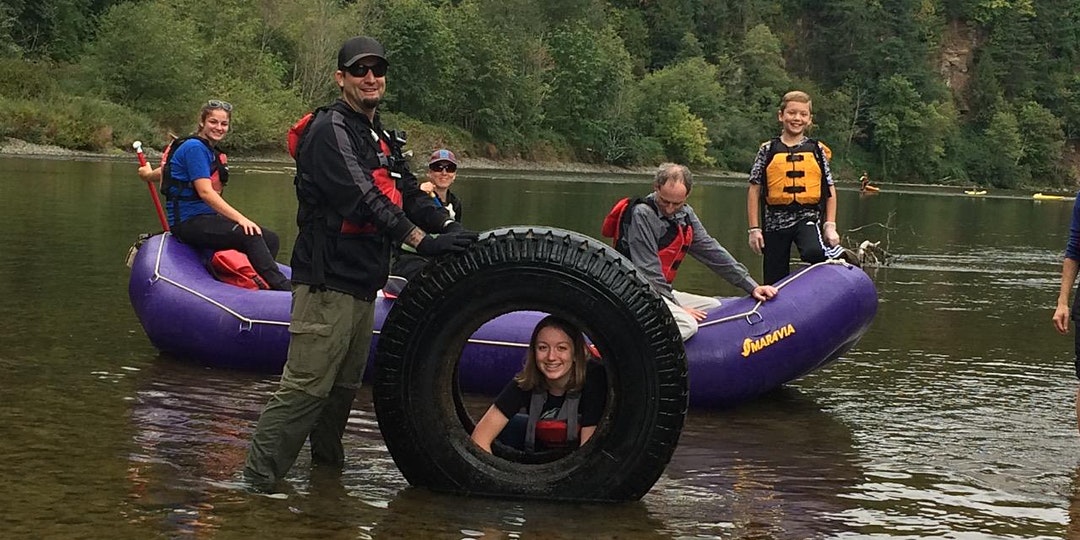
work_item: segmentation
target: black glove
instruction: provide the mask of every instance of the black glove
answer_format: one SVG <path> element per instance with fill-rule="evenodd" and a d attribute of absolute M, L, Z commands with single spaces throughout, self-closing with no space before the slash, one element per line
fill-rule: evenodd
<path fill-rule="evenodd" d="M 477 232 L 467 229 L 457 221 L 448 221 L 444 226 L 443 233 L 459 233 L 477 236 L 478 234 Z"/>
<path fill-rule="evenodd" d="M 437 236 L 429 235 L 425 236 L 415 248 L 418 254 L 425 256 L 435 256 L 450 253 L 462 252 L 479 238 L 476 232 L 463 230 L 449 233 L 444 233 Z"/>

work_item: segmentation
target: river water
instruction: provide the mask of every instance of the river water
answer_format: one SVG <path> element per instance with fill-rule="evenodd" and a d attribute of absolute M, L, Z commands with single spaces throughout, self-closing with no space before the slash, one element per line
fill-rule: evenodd
<path fill-rule="evenodd" d="M 276 382 L 271 376 L 205 368 L 159 355 L 148 342 L 128 303 L 124 256 L 137 234 L 158 229 L 147 191 L 128 162 L 0 158 L 0 501 L 0 536 L 8 538 L 402 538 L 1051 538 L 1080 537 L 1080 447 L 1073 415 L 1072 339 L 1055 334 L 1050 323 L 1072 203 L 1032 200 L 1028 193 L 967 198 L 957 190 L 889 186 L 869 198 L 842 189 L 839 200 L 839 229 L 853 240 L 880 241 L 894 256 L 888 265 L 868 270 L 878 288 L 881 308 L 863 340 L 840 361 L 775 393 L 730 411 L 691 410 L 675 456 L 659 482 L 640 502 L 612 506 L 447 497 L 408 487 L 381 441 L 368 388 L 358 396 L 346 436 L 348 463 L 341 478 L 312 473 L 303 453 L 289 480 L 296 491 L 285 501 L 252 496 L 233 488 L 255 420 Z M 600 220 L 617 197 L 649 191 L 649 177 L 461 170 L 456 190 L 465 202 L 465 223 L 476 230 L 515 224 L 548 224 L 598 236 Z M 278 167 L 240 162 L 227 192 L 230 201 L 260 224 L 281 232 L 285 262 L 295 234 L 291 176 Z M 712 233 L 760 277 L 760 261 L 745 246 L 745 188 L 740 182 L 700 178 L 689 199 Z M 685 264 L 677 282 L 681 289 L 728 296 L 737 292 L 695 262 Z"/>

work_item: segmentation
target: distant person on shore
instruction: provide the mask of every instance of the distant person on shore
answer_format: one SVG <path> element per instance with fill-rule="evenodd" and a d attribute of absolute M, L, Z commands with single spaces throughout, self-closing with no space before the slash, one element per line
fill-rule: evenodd
<path fill-rule="evenodd" d="M 1071 319 L 1074 330 L 1074 370 L 1076 377 L 1080 380 L 1080 328 L 1077 328 L 1077 317 L 1080 312 L 1080 296 L 1074 295 L 1074 301 L 1070 303 L 1070 295 L 1073 291 L 1080 266 L 1080 196 L 1078 196 L 1073 207 L 1071 223 L 1062 266 L 1060 286 L 1055 310 L 1052 319 L 1055 329 L 1064 336 L 1068 334 Z M 1080 429 L 1080 385 L 1078 385 L 1075 402 L 1078 429 Z"/>
<path fill-rule="evenodd" d="M 427 171 L 427 180 L 420 185 L 421 190 L 430 194 L 437 206 L 444 208 L 456 222 L 461 223 L 463 211 L 461 199 L 454 193 L 450 189 L 455 181 L 458 164 L 455 154 L 447 149 L 437 149 L 429 156 Z M 406 244 L 402 244 L 395 251 L 394 261 L 391 268 L 391 275 L 403 277 L 407 280 L 413 279 L 428 262 L 429 258 L 417 254 L 415 250 Z"/>
<path fill-rule="evenodd" d="M 602 416 L 607 396 L 606 373 L 602 365 L 591 361 L 582 331 L 562 318 L 549 315 L 542 319 L 534 328 L 529 344 L 524 367 L 503 389 L 474 428 L 470 438 L 489 454 L 496 439 L 511 447 L 527 451 L 584 445 L 593 435 Z"/>
<path fill-rule="evenodd" d="M 232 105 L 224 101 L 210 100 L 201 108 L 196 131 L 193 135 L 174 140 L 164 151 L 161 167 L 154 169 L 148 164 L 140 167 L 137 174 L 146 182 L 161 182 L 161 190 L 166 199 L 166 209 L 171 232 L 180 240 L 194 247 L 217 250 L 236 249 L 246 254 L 252 266 L 271 288 L 277 290 L 291 290 L 291 284 L 275 263 L 280 242 L 275 233 L 256 224 L 224 200 L 221 195 L 228 180 L 227 156 L 218 150 L 217 145 L 223 140 L 230 128 Z"/>
<path fill-rule="evenodd" d="M 692 208 L 686 202 L 693 185 L 691 172 L 686 166 L 666 162 L 659 166 L 654 178 L 654 191 L 642 199 L 623 199 L 618 202 L 605 220 L 604 234 L 615 239 L 616 248 L 628 257 L 649 282 L 656 293 L 662 297 L 673 316 L 684 341 L 690 339 L 698 331 L 698 322 L 707 316 L 707 310 L 721 306 L 717 297 L 697 295 L 673 289 L 673 283 L 682 261 L 688 253 L 734 286 L 763 302 L 777 295 L 776 287 L 760 285 L 751 278 L 745 266 L 740 263 L 708 233 Z"/>
<path fill-rule="evenodd" d="M 870 183 L 870 179 L 867 172 L 864 170 L 859 180 L 860 182 L 860 191 L 866 191 L 872 187 Z"/>
<path fill-rule="evenodd" d="M 773 284 L 789 274 L 791 245 L 795 244 L 803 261 L 812 264 L 840 256 L 843 251 L 836 225 L 836 193 L 829 165 L 830 152 L 825 144 L 806 136 L 812 124 L 812 102 L 809 95 L 800 91 L 790 91 L 783 96 L 777 118 L 783 130 L 779 136 L 761 144 L 750 173 L 747 201 L 749 245 L 754 252 L 763 256 L 763 277 L 766 284 Z M 762 199 L 764 199 L 764 223 L 761 219 Z"/>

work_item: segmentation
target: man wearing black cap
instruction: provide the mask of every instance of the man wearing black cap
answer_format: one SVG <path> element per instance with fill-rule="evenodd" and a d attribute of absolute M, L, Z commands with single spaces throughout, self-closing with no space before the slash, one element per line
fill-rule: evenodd
<path fill-rule="evenodd" d="M 476 233 L 465 230 L 420 190 L 400 151 L 404 140 L 383 129 L 376 109 L 386 90 L 387 61 L 383 46 L 373 38 L 364 36 L 348 39 L 339 50 L 335 80 L 341 90 L 341 98 L 316 112 L 299 143 L 296 154 L 299 231 L 291 259 L 293 290 L 289 351 L 279 387 L 260 416 L 244 469 L 245 478 L 256 490 L 269 491 L 287 474 L 307 438 L 311 442 L 312 464 L 340 467 L 345 463 L 342 438 L 355 394 L 365 369 L 372 335 L 375 293 L 386 284 L 391 246 L 405 243 L 426 257 L 462 251 L 476 240 Z M 424 231 L 443 233 L 435 237 Z"/>

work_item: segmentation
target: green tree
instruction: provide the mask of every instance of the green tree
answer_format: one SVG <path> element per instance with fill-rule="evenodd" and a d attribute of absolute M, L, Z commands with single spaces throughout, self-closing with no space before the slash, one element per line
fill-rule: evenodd
<path fill-rule="evenodd" d="M 785 68 L 785 61 L 782 55 L 780 42 L 767 25 L 760 24 L 751 28 L 747 33 L 743 42 L 739 60 L 745 71 L 741 92 L 747 105 L 752 108 L 775 108 L 780 96 L 791 87 L 791 80 Z"/>
<path fill-rule="evenodd" d="M 543 118 L 542 105 L 550 87 L 547 77 L 553 63 L 538 37 L 527 37 L 528 26 L 503 26 L 525 24 L 506 13 L 494 21 L 484 13 L 496 7 L 476 2 L 465 2 L 458 6 L 449 21 L 460 55 L 455 74 L 456 101 L 450 119 L 457 125 L 510 152 L 524 148 L 527 140 L 536 138 Z"/>
<path fill-rule="evenodd" d="M 255 3 L 248 0 L 172 0 L 181 8 L 187 11 L 195 21 L 198 34 L 209 48 L 203 55 L 203 67 L 207 74 L 198 80 L 201 85 L 200 99 L 191 108 L 208 98 L 220 98 L 234 103 L 233 130 L 226 144 L 233 149 L 265 150 L 284 147 L 286 128 L 298 117 L 305 106 L 288 86 L 290 79 L 290 64 L 284 54 L 289 48 L 286 36 L 279 27 L 266 24 L 275 3 Z"/>
<path fill-rule="evenodd" d="M 622 40 L 625 48 L 630 55 L 633 66 L 633 72 L 636 77 L 642 77 L 646 72 L 651 54 L 649 43 L 649 30 L 643 13 L 639 9 L 623 8 L 613 8 L 610 12 L 608 19 L 610 24 Z"/>
<path fill-rule="evenodd" d="M 443 19 L 440 11 L 425 0 L 392 0 L 384 3 L 381 8 L 383 24 L 378 28 L 377 36 L 387 49 L 388 56 L 392 59 L 393 78 L 392 85 L 388 85 L 387 105 L 391 108 L 423 120 L 441 121 L 450 113 L 445 106 L 452 101 L 451 96 L 461 91 L 454 83 L 459 54 L 454 37 Z"/>
<path fill-rule="evenodd" d="M 972 19 L 981 23 L 992 23 L 1002 18 L 1007 18 L 1017 14 L 1025 16 L 1029 16 L 1034 15 L 1035 10 L 1033 0 L 973 0 L 968 7 Z"/>
<path fill-rule="evenodd" d="M 338 0 L 315 0 L 308 2 L 295 2 L 291 0 L 279 0 L 263 3 L 266 23 L 284 36 L 288 49 L 279 56 L 286 70 L 287 86 L 298 95 L 301 103 L 309 109 L 325 104 L 340 94 L 332 75 L 336 67 L 336 54 L 342 42 L 349 37 L 360 34 L 370 34 L 381 21 L 379 13 L 374 7 L 374 0 L 357 0 L 344 5 Z"/>
<path fill-rule="evenodd" d="M 668 103 L 657 111 L 656 120 L 658 137 L 663 144 L 669 158 L 688 165 L 695 165 L 714 166 L 715 162 L 706 152 L 709 142 L 706 126 L 700 118 L 691 113 L 690 109 L 686 104 L 676 101 Z"/>
<path fill-rule="evenodd" d="M 1031 177 L 1040 184 L 1049 185 L 1062 183 L 1060 167 L 1064 145 L 1064 134 L 1061 127 L 1061 122 L 1051 111 L 1034 101 L 1021 103 L 1017 111 L 1016 118 L 1021 141 L 1019 164 L 1027 169 Z"/>
<path fill-rule="evenodd" d="M 710 118 L 722 112 L 727 89 L 719 83 L 717 69 L 702 58 L 697 57 L 685 60 L 649 74 L 640 81 L 643 104 L 652 109 L 659 109 L 668 103 L 677 101 L 687 105 L 692 113 L 703 118 Z M 649 110 L 642 110 L 643 118 L 648 121 Z"/>
<path fill-rule="evenodd" d="M 694 35 L 694 6 L 695 0 L 666 0 L 662 1 L 643 2 L 640 8 L 644 13 L 648 24 L 652 55 L 649 67 L 653 69 L 661 68 L 671 64 L 680 58 L 687 58 L 688 54 L 681 54 L 685 45 L 684 40 L 687 34 Z"/>
<path fill-rule="evenodd" d="M 15 42 L 12 34 L 12 30 L 16 23 L 13 6 L 5 3 L 0 5 L 0 57 L 16 57 L 20 51 Z"/>
<path fill-rule="evenodd" d="M 1033 25 L 1030 15 L 1026 10 L 1001 10 L 992 18 L 993 22 L 989 30 L 989 37 L 980 53 L 993 59 L 993 65 L 996 69 L 995 76 L 1007 99 L 1025 99 L 1033 95 L 1035 91 L 1037 61 L 1040 45 L 1033 34 Z"/>
<path fill-rule="evenodd" d="M 210 75 L 204 60 L 211 51 L 193 20 L 184 16 L 175 3 L 162 0 L 152 0 L 143 4 L 125 3 L 116 5 L 102 16 L 96 40 L 87 59 L 105 97 L 110 100 L 145 112 L 172 128 L 178 129 L 183 125 L 190 125 L 194 106 L 204 98 L 204 82 Z M 132 32 L 131 28 L 156 28 L 162 19 L 172 21 L 169 32 Z"/>
<path fill-rule="evenodd" d="M 985 129 L 989 124 L 994 113 L 1002 107 L 1005 102 L 1002 88 L 999 83 L 997 63 L 990 54 L 980 54 L 975 59 L 973 72 L 967 88 L 967 101 L 970 119 L 968 123 L 977 129 Z"/>
<path fill-rule="evenodd" d="M 84 45 L 93 34 L 95 17 L 114 3 L 109 0 L 7 0 L 0 11 L 0 16 L 5 18 L 0 28 L 6 28 L 0 35 L 6 35 L 25 56 L 32 58 L 47 58 L 57 60 L 72 61 L 81 53 Z"/>
<path fill-rule="evenodd" d="M 617 34 L 609 27 L 598 29 L 592 28 L 582 21 L 555 28 L 547 45 L 554 63 L 551 80 L 552 91 L 545 102 L 546 123 L 550 129 L 562 134 L 569 140 L 576 142 L 579 147 L 594 148 L 599 145 L 604 134 L 601 119 L 609 116 L 608 112 L 613 106 L 618 93 L 631 79 L 631 62 Z"/>
<path fill-rule="evenodd" d="M 955 121 L 955 114 L 950 107 L 937 103 L 926 103 L 910 81 L 898 74 L 882 82 L 875 97 L 877 102 L 870 110 L 873 133 L 873 142 L 880 160 L 883 173 L 908 178 L 933 178 L 940 170 L 946 147 L 946 141 L 950 139 L 950 127 Z"/>
<path fill-rule="evenodd" d="M 989 181 L 992 186 L 999 188 L 1014 188 L 1027 182 L 1029 177 L 1026 169 L 1020 165 L 1023 154 L 1022 138 L 1016 116 L 1009 111 L 1003 110 L 993 114 L 989 125 L 983 133 L 984 144 L 981 176 Z"/>

